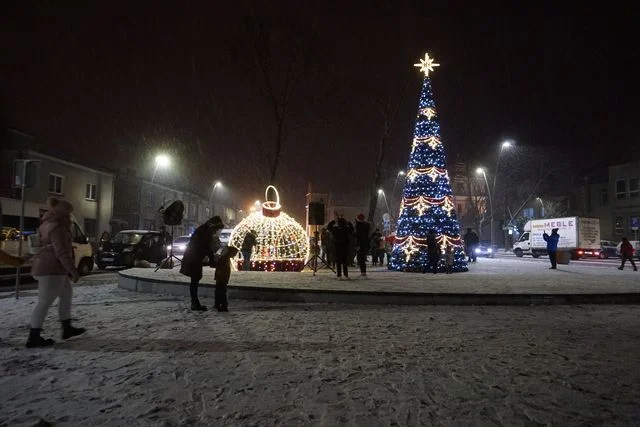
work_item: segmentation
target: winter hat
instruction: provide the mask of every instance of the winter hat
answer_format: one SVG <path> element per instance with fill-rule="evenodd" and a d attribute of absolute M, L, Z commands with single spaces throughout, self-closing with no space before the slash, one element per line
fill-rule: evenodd
<path fill-rule="evenodd" d="M 365 219 L 365 218 L 364 214 L 361 213 L 357 215 L 356 218 L 359 221 L 364 221 Z"/>
<path fill-rule="evenodd" d="M 215 228 L 224 228 L 224 224 L 219 216 L 213 216 L 212 218 L 208 220 L 208 224 L 209 223 Z"/>

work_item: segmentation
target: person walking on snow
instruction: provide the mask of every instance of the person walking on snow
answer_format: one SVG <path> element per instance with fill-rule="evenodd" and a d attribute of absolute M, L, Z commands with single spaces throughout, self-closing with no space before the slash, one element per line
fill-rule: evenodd
<path fill-rule="evenodd" d="M 558 228 L 553 228 L 551 235 L 547 235 L 546 230 L 543 234 L 543 238 L 547 243 L 547 250 L 551 264 L 550 269 L 557 269 L 557 249 L 559 238 L 558 232 Z"/>
<path fill-rule="evenodd" d="M 327 228 L 332 234 L 335 250 L 337 265 L 337 277 L 341 281 L 343 272 L 345 279 L 349 280 L 348 271 L 348 266 L 349 262 L 348 258 L 349 246 L 349 241 L 352 237 L 354 233 L 354 228 L 352 224 L 344 219 L 343 215 L 335 213 L 335 219 L 328 223 Z"/>
<path fill-rule="evenodd" d="M 180 273 L 190 277 L 191 281 L 190 286 L 191 310 L 198 311 L 206 311 L 207 307 L 200 304 L 198 297 L 198 285 L 203 275 L 203 261 L 205 257 L 208 257 L 211 268 L 215 267 L 216 256 L 215 254 L 222 245 L 216 233 L 225 227 L 219 216 L 214 216 L 196 229 L 191 238 L 183 257 Z"/>
<path fill-rule="evenodd" d="M 247 271 L 251 270 L 251 264 L 250 264 L 253 247 L 257 244 L 257 234 L 255 230 L 250 230 L 245 236 L 242 243 L 241 247 L 241 251 L 243 259 L 243 270 Z"/>
<path fill-rule="evenodd" d="M 33 262 L 31 274 L 38 282 L 38 302 L 33 311 L 30 322 L 30 332 L 26 344 L 27 348 L 51 346 L 55 343 L 52 339 L 41 338 L 42 327 L 49 308 L 55 299 L 58 298 L 58 312 L 62 327 L 62 339 L 67 339 L 85 332 L 85 328 L 76 328 L 71 325 L 71 319 L 72 283 L 76 283 L 80 277 L 75 265 L 71 229 L 71 214 L 74 208 L 70 203 L 56 198 L 50 198 L 47 202 L 50 208 L 43 216 L 38 231 L 38 235 L 40 239 L 40 249 Z"/>
<path fill-rule="evenodd" d="M 429 263 L 429 266 L 434 274 L 437 274 L 438 270 L 438 266 L 440 259 L 440 248 L 437 242 L 437 236 L 434 230 L 430 230 L 427 236 L 427 247 Z"/>
<path fill-rule="evenodd" d="M 620 250 L 622 259 L 620 267 L 617 269 L 623 270 L 626 260 L 629 260 L 632 266 L 634 271 L 637 271 L 637 268 L 634 262 L 633 257 L 634 253 L 634 249 L 630 242 L 629 242 L 627 237 L 623 237 Z"/>
<path fill-rule="evenodd" d="M 367 255 L 369 251 L 369 246 L 370 238 L 369 240 L 371 226 L 367 221 L 366 223 L 364 214 L 361 213 L 356 216 L 355 232 L 356 244 L 358 248 L 357 253 L 357 259 L 361 274 L 359 276 L 367 277 L 366 266 Z"/>
<path fill-rule="evenodd" d="M 479 238 L 477 234 L 469 227 L 463 237 L 465 247 L 465 251 L 468 256 L 468 262 L 477 262 L 477 254 L 475 253 L 475 249 L 479 242 Z"/>

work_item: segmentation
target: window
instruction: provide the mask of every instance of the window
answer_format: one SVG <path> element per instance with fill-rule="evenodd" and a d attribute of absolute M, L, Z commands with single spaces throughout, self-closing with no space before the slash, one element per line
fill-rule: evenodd
<path fill-rule="evenodd" d="M 193 204 L 194 203 L 189 203 L 189 212 L 190 212 L 192 217 L 197 217 L 197 205 Z"/>
<path fill-rule="evenodd" d="M 49 174 L 49 181 L 48 190 L 50 193 L 59 194 L 63 194 L 63 176 L 55 174 Z"/>
<path fill-rule="evenodd" d="M 97 196 L 97 188 L 96 184 L 92 184 L 88 183 L 86 186 L 86 191 L 85 198 L 88 200 L 95 201 Z"/>
<path fill-rule="evenodd" d="M 639 179 L 637 178 L 630 178 L 629 181 L 629 197 L 631 198 L 635 198 L 640 197 L 640 190 Z"/>
<path fill-rule="evenodd" d="M 211 214 L 210 213 L 211 211 L 209 207 L 205 207 L 205 215 L 206 219 L 209 219 Z"/>
<path fill-rule="evenodd" d="M 626 181 L 624 180 L 617 180 L 616 183 L 616 198 L 619 199 L 626 199 Z"/>
<path fill-rule="evenodd" d="M 147 194 L 147 207 L 149 208 L 153 208 L 154 206 L 154 196 L 153 192 L 149 191 Z"/>
<path fill-rule="evenodd" d="M 625 218 L 617 216 L 619 217 L 615 217 L 615 233 L 619 235 L 620 235 L 624 234 L 625 230 L 624 223 L 624 219 Z"/>
<path fill-rule="evenodd" d="M 528 218 L 533 218 L 534 214 L 534 208 L 526 208 L 522 210 L 522 213 L 523 217 Z"/>
<path fill-rule="evenodd" d="M 608 202 L 608 191 L 606 190 L 602 190 L 600 196 L 600 200 L 602 205 L 606 205 Z"/>

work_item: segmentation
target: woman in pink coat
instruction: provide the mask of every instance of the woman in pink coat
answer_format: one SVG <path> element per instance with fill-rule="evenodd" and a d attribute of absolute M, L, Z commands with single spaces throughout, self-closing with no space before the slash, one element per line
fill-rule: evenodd
<path fill-rule="evenodd" d="M 51 209 L 43 215 L 38 232 L 41 246 L 39 252 L 35 257 L 32 266 L 32 275 L 38 282 L 38 302 L 32 313 L 30 324 L 31 328 L 26 344 L 27 348 L 50 346 L 55 342 L 51 339 L 41 338 L 42 327 L 49 308 L 55 299 L 59 298 L 58 306 L 59 318 L 62 324 L 62 338 L 67 339 L 85 332 L 85 328 L 76 328 L 71 325 L 71 309 L 72 291 L 71 282 L 75 283 L 79 278 L 79 274 L 75 266 L 73 249 L 72 245 L 71 222 L 72 205 L 66 201 L 50 198 L 47 202 Z"/>

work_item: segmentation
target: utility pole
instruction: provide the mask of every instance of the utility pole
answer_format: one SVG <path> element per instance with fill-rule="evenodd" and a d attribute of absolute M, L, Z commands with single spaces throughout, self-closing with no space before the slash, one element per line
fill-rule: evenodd
<path fill-rule="evenodd" d="M 33 177 L 29 176 L 29 182 L 27 182 L 28 176 L 28 168 L 40 160 L 28 159 L 16 159 L 14 162 L 14 187 L 21 188 L 21 198 L 20 229 L 18 244 L 18 256 L 22 258 L 22 247 L 24 235 L 24 226 L 25 204 L 26 200 L 25 193 L 26 188 L 31 187 L 37 182 L 36 174 Z M 20 276 L 21 272 L 21 266 L 16 266 L 15 293 L 15 298 L 19 299 Z M 20 176 L 17 175 L 19 171 Z"/>

